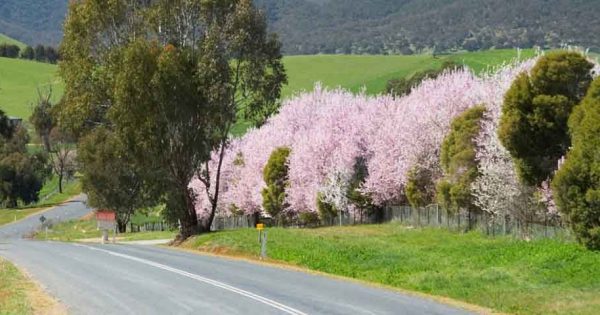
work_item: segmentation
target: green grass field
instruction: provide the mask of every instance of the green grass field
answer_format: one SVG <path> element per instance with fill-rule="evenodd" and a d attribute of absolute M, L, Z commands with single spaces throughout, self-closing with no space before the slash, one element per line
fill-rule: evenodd
<path fill-rule="evenodd" d="M 365 87 L 368 94 L 376 94 L 382 92 L 385 88 L 387 81 L 394 78 L 400 78 L 408 76 L 422 70 L 439 67 L 446 60 L 452 60 L 467 65 L 475 71 L 480 72 L 491 66 L 495 66 L 514 59 L 518 56 L 517 50 L 492 50 L 483 52 L 465 53 L 450 55 L 444 55 L 434 58 L 430 55 L 396 56 L 321 55 L 309 56 L 290 56 L 285 58 L 284 62 L 289 78 L 289 85 L 284 88 L 283 93 L 285 98 L 297 92 L 311 90 L 316 82 L 321 82 L 324 86 L 333 87 L 340 86 L 358 92 Z M 522 50 L 521 58 L 531 57 L 535 54 L 534 50 Z"/>
<path fill-rule="evenodd" d="M 25 209 L 0 209 L 0 226 L 17 221 L 41 211 L 45 208 L 27 208 Z"/>
<path fill-rule="evenodd" d="M 520 241 L 507 238 L 490 238 L 477 233 L 460 234 L 436 229 L 413 229 L 397 224 L 385 224 L 348 227 L 337 227 L 313 229 L 284 229 L 276 228 L 268 230 L 268 255 L 271 259 L 331 274 L 348 277 L 438 296 L 443 296 L 505 312 L 520 314 L 597 314 L 600 304 L 600 252 L 588 251 L 574 243 L 563 243 L 556 241 Z M 206 234 L 189 240 L 182 246 L 207 252 L 226 253 L 238 256 L 257 257 L 259 250 L 256 231 L 251 229 Z"/>
<path fill-rule="evenodd" d="M 61 98 L 63 87 L 57 75 L 57 66 L 45 63 L 16 59 L 4 58 L 0 58 L 0 109 L 4 110 L 8 115 L 27 119 L 31 112 L 33 103 L 37 100 L 38 96 L 37 92 L 38 88 L 43 90 L 47 88 L 52 85 L 54 102 Z"/>
<path fill-rule="evenodd" d="M 449 59 L 464 63 L 471 67 L 478 72 L 490 66 L 494 66 L 513 59 L 517 57 L 517 50 L 491 50 L 491 51 L 439 56 L 437 59 L 429 55 L 397 56 L 360 56 L 338 55 L 292 56 L 283 58 L 289 79 L 289 83 L 283 90 L 284 99 L 298 92 L 312 90 L 316 82 L 320 82 L 325 86 L 334 88 L 339 86 L 357 92 L 365 87 L 368 94 L 376 94 L 383 91 L 388 80 L 394 78 L 404 77 L 425 69 L 439 67 L 444 60 Z M 31 105 L 37 98 L 37 88 L 52 85 L 54 92 L 54 99 L 58 100 L 63 91 L 63 87 L 57 75 L 57 66 L 48 64 L 14 59 L 0 58 L 0 108 L 6 111 L 9 115 L 23 118 L 27 118 L 31 111 Z M 526 50 L 521 53 L 523 57 L 534 56 L 534 50 Z"/>

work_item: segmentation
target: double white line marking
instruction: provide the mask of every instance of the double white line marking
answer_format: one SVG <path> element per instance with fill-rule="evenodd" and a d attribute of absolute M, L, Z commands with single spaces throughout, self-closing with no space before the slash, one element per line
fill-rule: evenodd
<path fill-rule="evenodd" d="M 227 284 L 191 273 L 165 265 L 141 258 L 115 252 L 90 246 L 79 244 L 73 244 L 77 246 L 84 247 L 89 249 L 106 253 L 118 257 L 126 259 L 147 265 L 167 271 L 207 284 L 235 293 L 246 297 L 267 305 L 292 315 L 307 315 L 301 311 L 264 297 L 242 289 L 237 288 Z"/>

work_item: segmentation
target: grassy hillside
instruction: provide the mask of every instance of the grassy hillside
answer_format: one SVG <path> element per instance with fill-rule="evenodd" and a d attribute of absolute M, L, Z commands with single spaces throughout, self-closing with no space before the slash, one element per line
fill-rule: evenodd
<path fill-rule="evenodd" d="M 430 55 L 395 56 L 369 55 L 333 55 L 291 56 L 285 57 L 284 61 L 290 83 L 284 87 L 283 93 L 284 97 L 289 97 L 298 92 L 312 90 L 317 81 L 328 87 L 342 87 L 357 92 L 365 87 L 368 94 L 377 94 L 385 89 L 388 79 L 404 77 L 425 69 L 439 67 L 445 59 L 449 59 L 466 64 L 476 71 L 482 71 L 490 66 L 494 66 L 513 59 L 517 57 L 517 50 L 491 50 L 485 52 L 465 53 L 441 56 L 434 58 Z M 0 58 L 0 107 L 10 115 L 25 118 L 29 116 L 31 109 L 30 104 L 37 99 L 36 87 L 53 84 L 55 100 L 59 98 L 63 88 L 56 74 L 57 66 L 48 64 L 28 61 Z M 534 50 L 523 50 L 522 57 L 529 57 L 534 55 Z"/>
<path fill-rule="evenodd" d="M 11 38 L 3 34 L 0 34 L 0 44 L 7 44 L 16 45 L 23 49 L 27 46 L 23 43 L 17 40 Z"/>
<path fill-rule="evenodd" d="M 4 110 L 9 116 L 14 116 L 24 118 L 28 118 L 31 111 L 31 104 L 37 100 L 37 87 L 43 88 L 52 85 L 54 92 L 54 99 L 58 100 L 63 90 L 63 88 L 56 74 L 57 69 L 56 65 L 16 59 L 0 58 L 0 109 Z"/>
<path fill-rule="evenodd" d="M 283 95 L 289 96 L 298 91 L 311 90 L 316 82 L 322 82 L 324 86 L 335 87 L 340 86 L 356 92 L 365 87 L 369 94 L 379 93 L 385 89 L 387 81 L 393 78 L 399 78 L 409 76 L 420 70 L 439 67 L 446 60 L 453 60 L 460 63 L 464 63 L 477 72 L 484 70 L 491 66 L 495 66 L 514 59 L 518 56 L 517 50 L 491 50 L 484 52 L 465 53 L 441 56 L 434 58 L 430 55 L 393 56 L 353 55 L 330 55 L 292 56 L 286 57 L 284 61 L 289 78 L 289 85 L 284 88 Z M 534 50 L 522 50 L 521 57 L 525 58 L 534 56 Z"/>
<path fill-rule="evenodd" d="M 441 229 L 416 229 L 393 223 L 390 224 L 310 229 L 291 229 L 273 228 L 268 231 L 268 255 L 271 259 L 314 270 L 438 296 L 444 296 L 510 313 L 523 314 L 598 314 L 600 303 L 600 253 L 587 250 L 578 244 L 548 240 L 527 242 L 504 237 L 491 238 L 475 232 L 465 234 L 449 232 Z M 253 228 L 201 235 L 184 243 L 184 247 L 214 253 L 226 253 L 238 256 L 257 258 L 260 250 Z"/>

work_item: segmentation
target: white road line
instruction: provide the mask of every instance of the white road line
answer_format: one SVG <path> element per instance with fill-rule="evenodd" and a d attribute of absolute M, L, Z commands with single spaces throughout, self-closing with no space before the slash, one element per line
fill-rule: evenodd
<path fill-rule="evenodd" d="M 106 253 L 115 256 L 134 261 L 184 276 L 226 290 L 249 298 L 267 305 L 280 310 L 288 314 L 295 315 L 308 315 L 300 311 L 262 296 L 232 286 L 221 282 L 204 277 L 181 270 L 148 260 L 107 250 L 81 244 L 74 244 L 75 246 L 84 247 L 89 249 Z"/>

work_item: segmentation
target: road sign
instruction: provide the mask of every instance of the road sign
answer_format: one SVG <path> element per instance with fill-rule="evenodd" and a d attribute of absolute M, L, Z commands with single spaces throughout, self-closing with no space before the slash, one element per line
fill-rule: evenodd
<path fill-rule="evenodd" d="M 45 216 L 43 214 L 39 219 L 42 224 L 45 224 L 43 223 L 47 220 Z"/>
<path fill-rule="evenodd" d="M 264 224 L 260 223 L 258 224 L 256 224 L 256 229 L 260 231 L 263 230 L 264 230 Z"/>
<path fill-rule="evenodd" d="M 96 213 L 97 225 L 98 229 L 102 230 L 103 233 L 102 238 L 102 243 L 108 242 L 108 231 L 113 231 L 113 243 L 115 238 L 116 230 L 116 214 L 114 211 L 106 210 L 97 210 Z"/>
<path fill-rule="evenodd" d="M 98 210 L 96 213 L 97 224 L 99 229 L 113 229 L 116 225 L 116 214 L 114 211 L 104 210 Z"/>

